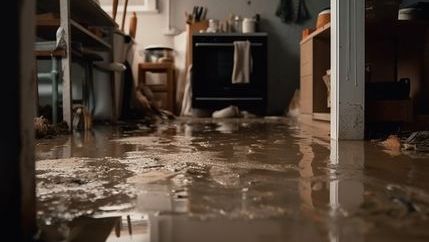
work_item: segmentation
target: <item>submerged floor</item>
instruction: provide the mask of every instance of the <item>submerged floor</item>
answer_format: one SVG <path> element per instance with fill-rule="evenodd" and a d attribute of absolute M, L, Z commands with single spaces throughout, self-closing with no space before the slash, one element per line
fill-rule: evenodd
<path fill-rule="evenodd" d="M 40 241 L 143 241 L 158 242 L 177 241 L 182 242 L 217 241 L 359 241 L 429 241 L 429 155 L 414 153 L 403 154 L 385 151 L 374 142 L 345 142 L 330 144 L 327 130 L 284 119 L 227 120 L 204 120 L 183 120 L 151 126 L 141 125 L 124 125 L 117 127 L 98 127 L 90 133 L 39 141 L 36 156 L 38 219 L 41 229 Z"/>

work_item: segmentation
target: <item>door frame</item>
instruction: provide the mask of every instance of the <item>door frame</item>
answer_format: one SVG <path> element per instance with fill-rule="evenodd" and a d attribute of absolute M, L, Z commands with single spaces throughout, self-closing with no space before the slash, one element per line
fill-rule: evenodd
<path fill-rule="evenodd" d="M 331 105 L 331 139 L 336 140 L 363 140 L 365 129 L 365 0 L 331 0 Z"/>

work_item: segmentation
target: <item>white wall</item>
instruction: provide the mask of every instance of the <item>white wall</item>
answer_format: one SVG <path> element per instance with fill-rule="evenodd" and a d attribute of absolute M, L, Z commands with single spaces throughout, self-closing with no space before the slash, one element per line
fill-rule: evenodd
<path fill-rule="evenodd" d="M 136 41 L 139 45 L 138 49 L 142 49 L 150 45 L 164 45 L 169 47 L 173 47 L 173 37 L 164 35 L 167 28 L 167 0 L 158 0 L 158 5 L 159 13 L 137 12 L 137 26 Z M 129 20 L 132 15 L 133 7 L 133 3 L 134 2 L 130 1 L 130 5 L 128 9 L 124 31 L 127 33 L 129 32 Z M 120 5 L 118 12 L 116 20 L 120 27 L 122 20 L 123 9 Z M 111 7 L 111 0 L 101 0 L 100 3 L 102 6 L 106 5 Z M 120 4 L 124 2 L 123 0 L 118 1 Z"/>
<path fill-rule="evenodd" d="M 125 23 L 124 32 L 129 34 L 129 22 L 133 12 L 135 11 L 137 16 L 137 28 L 135 41 L 136 43 L 132 48 L 127 59 L 130 63 L 135 84 L 137 86 L 138 74 L 138 64 L 144 61 L 144 59 L 139 52 L 149 45 L 160 45 L 174 48 L 174 37 L 165 35 L 168 25 L 167 21 L 168 21 L 167 0 L 157 0 L 158 8 L 158 12 L 150 12 L 136 11 L 135 4 L 139 0 L 130 0 Z M 119 0 L 119 4 L 116 21 L 121 28 L 123 13 L 123 6 L 124 0 Z M 100 0 L 100 5 L 111 7 L 112 5 L 112 0 Z M 165 76 L 159 75 L 146 77 L 149 79 L 159 80 Z M 105 8 L 106 12 L 111 14 L 111 10 Z"/>

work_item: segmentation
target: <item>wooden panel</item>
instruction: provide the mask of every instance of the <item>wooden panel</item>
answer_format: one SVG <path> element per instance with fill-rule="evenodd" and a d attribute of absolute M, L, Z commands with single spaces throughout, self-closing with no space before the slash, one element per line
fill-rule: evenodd
<path fill-rule="evenodd" d="M 313 44 L 312 42 L 314 41 L 309 41 L 299 46 L 302 48 L 300 49 L 301 53 L 300 60 L 301 58 L 301 64 L 302 64 L 313 61 L 312 60 L 313 50 L 312 48 Z"/>
<path fill-rule="evenodd" d="M 75 21 L 71 19 L 70 22 L 72 34 L 71 35 L 72 40 L 83 43 L 85 47 L 96 47 L 103 50 L 108 50 L 113 47 L 103 39 L 97 36 L 81 25 Z M 55 34 L 57 30 L 60 25 L 60 19 L 49 19 L 43 18 L 45 19 L 38 19 L 37 24 L 37 33 L 38 37 L 55 40 L 56 36 Z"/>
<path fill-rule="evenodd" d="M 375 82 L 386 81 L 394 81 L 403 78 L 411 78 L 411 90 L 410 95 L 414 102 L 414 110 L 418 113 L 429 113 L 429 68 L 425 68 L 429 65 L 429 41 L 428 24 L 423 22 L 409 21 L 399 21 L 394 24 L 382 23 L 371 23 L 367 24 L 366 35 L 366 62 L 370 64 L 372 72 L 367 81 Z"/>
<path fill-rule="evenodd" d="M 401 33 L 398 38 L 398 78 L 411 78 L 411 88 L 410 97 L 418 99 L 420 98 L 423 75 L 424 62 L 423 58 L 424 40 L 425 38 L 424 33 L 419 26 L 409 26 L 409 28 L 401 30 Z"/>
<path fill-rule="evenodd" d="M 65 50 L 55 50 L 53 51 L 35 51 L 35 56 L 38 58 L 51 58 L 52 56 L 57 57 L 65 57 L 66 55 L 66 54 Z"/>
<path fill-rule="evenodd" d="M 323 39 L 314 39 L 313 42 L 314 47 L 313 54 L 313 112 L 320 113 L 330 113 L 330 108 L 328 108 L 328 90 L 322 78 L 326 73 L 327 70 L 330 69 L 330 42 Z"/>
<path fill-rule="evenodd" d="M 301 65 L 300 66 L 300 70 L 301 76 L 312 75 L 313 71 L 312 69 L 313 67 L 313 41 L 309 41 L 301 45 L 301 50 L 300 61 Z"/>
<path fill-rule="evenodd" d="M 329 122 L 331 118 L 330 115 L 330 113 L 313 113 L 313 118 L 314 120 L 325 121 Z"/>
<path fill-rule="evenodd" d="M 423 75 L 424 75 L 422 86 L 422 98 L 420 101 L 420 105 L 421 109 L 419 110 L 420 114 L 424 114 L 429 115 L 429 27 L 426 31 L 425 41 L 424 54 L 424 71 Z"/>
<path fill-rule="evenodd" d="M 206 30 L 208 27 L 209 26 L 208 21 L 201 21 L 203 22 L 199 22 L 187 23 L 186 30 L 188 37 L 187 49 L 186 56 L 186 62 L 187 60 L 186 66 L 186 70 L 193 62 L 193 40 L 192 35 L 201 31 L 202 30 Z"/>
<path fill-rule="evenodd" d="M 90 0 L 72 0 L 70 2 L 71 12 L 72 18 L 78 22 L 83 23 L 87 23 L 93 25 L 111 27 L 117 27 L 117 25 L 113 19 L 94 1 Z M 56 0 L 37 0 L 37 13 L 60 12 L 60 1 Z"/>
<path fill-rule="evenodd" d="M 311 41 L 312 39 L 318 37 L 316 38 L 321 38 L 330 39 L 330 31 L 331 23 L 329 23 L 324 26 L 320 28 L 319 28 L 312 33 L 300 42 L 303 44 L 307 42 L 307 41 Z"/>
<path fill-rule="evenodd" d="M 396 100 L 394 101 L 369 101 L 366 106 L 366 116 L 367 122 L 413 122 L 413 104 L 412 100 Z"/>
<path fill-rule="evenodd" d="M 328 94 L 326 86 L 322 78 L 330 67 L 330 45 L 329 34 L 330 24 L 318 31 L 315 31 L 319 34 L 313 34 L 308 38 L 301 42 L 301 61 L 300 59 L 301 93 L 301 113 L 306 114 L 311 114 L 314 112 L 327 114 L 331 111 L 328 107 Z"/>
<path fill-rule="evenodd" d="M 312 85 L 313 79 L 312 73 L 313 63 L 313 41 L 307 41 L 301 45 L 301 61 L 300 70 L 301 75 L 300 86 L 300 109 L 301 113 L 306 114 L 311 114 L 313 111 L 313 83 Z"/>
<path fill-rule="evenodd" d="M 301 72 L 300 76 L 304 76 L 313 75 L 313 64 L 312 62 L 308 62 L 301 65 Z"/>
<path fill-rule="evenodd" d="M 412 124 L 412 128 L 415 130 L 427 130 L 429 122 L 429 115 L 417 115 L 416 118 L 415 122 Z"/>
<path fill-rule="evenodd" d="M 309 76 L 301 77 L 300 86 L 300 109 L 301 113 L 306 114 L 312 114 L 313 112 L 313 83 L 312 85 L 313 80 L 313 76 Z"/>
<path fill-rule="evenodd" d="M 383 31 L 380 31 L 381 27 L 373 30 L 373 25 L 367 25 L 366 34 L 366 51 L 365 60 L 366 64 L 370 65 L 371 73 L 368 77 L 366 81 L 375 82 L 381 82 L 392 81 L 396 80 L 395 71 L 395 43 L 393 40 L 395 39 L 395 35 L 391 28 L 383 28 Z"/>

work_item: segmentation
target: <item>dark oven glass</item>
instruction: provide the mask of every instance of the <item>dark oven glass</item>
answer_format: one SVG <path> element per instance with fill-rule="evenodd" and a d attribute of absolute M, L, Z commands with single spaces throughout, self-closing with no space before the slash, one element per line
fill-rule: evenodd
<path fill-rule="evenodd" d="M 194 89 L 197 96 L 215 97 L 236 96 L 258 96 L 264 92 L 264 88 L 266 84 L 266 44 L 264 39 L 255 37 L 251 38 L 221 36 L 223 37 L 205 37 L 194 37 L 194 57 L 193 80 Z M 249 40 L 252 44 L 251 50 L 252 54 L 252 69 L 249 84 L 232 84 L 232 78 L 234 62 L 234 48 L 233 41 Z"/>

